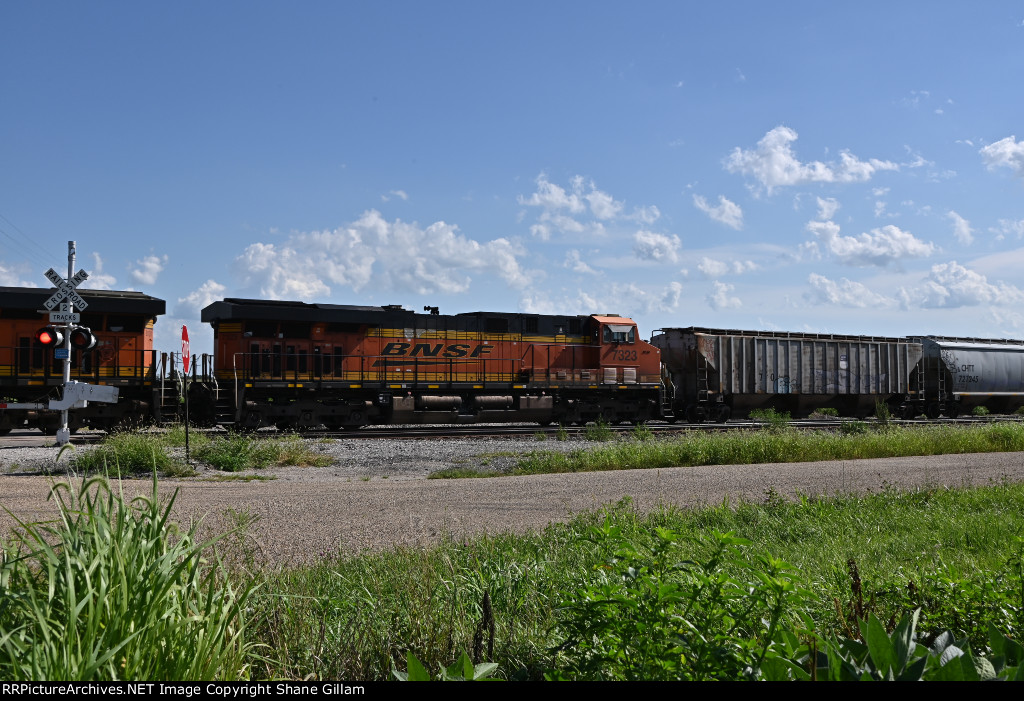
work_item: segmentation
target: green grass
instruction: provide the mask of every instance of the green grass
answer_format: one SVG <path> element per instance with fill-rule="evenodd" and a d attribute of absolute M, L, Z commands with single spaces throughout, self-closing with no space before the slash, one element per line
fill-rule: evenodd
<path fill-rule="evenodd" d="M 0 677 L 9 681 L 68 680 L 235 680 L 247 677 L 252 647 L 246 638 L 244 612 L 251 589 L 233 587 L 211 554 L 211 542 L 197 542 L 194 528 L 184 531 L 168 520 L 175 496 L 161 504 L 155 476 L 151 496 L 127 500 L 100 477 L 86 480 L 76 489 L 61 483 L 51 491 L 60 511 L 56 521 L 21 524 L 10 540 L 4 539 L 0 580 Z"/>
<path fill-rule="evenodd" d="M 529 474 L 706 465 L 812 461 L 1014 451 L 1024 451 L 1024 424 L 1004 423 L 981 426 L 887 427 L 883 430 L 867 430 L 867 425 L 844 421 L 839 432 L 825 431 L 802 432 L 777 428 L 748 432 L 713 433 L 693 431 L 673 439 L 650 441 L 623 441 L 567 453 L 537 452 L 523 458 L 510 474 Z"/>
<path fill-rule="evenodd" d="M 70 462 L 74 469 L 84 472 L 108 472 L 118 476 L 154 472 L 171 476 L 191 476 L 196 473 L 180 459 L 172 457 L 171 448 L 183 448 L 185 444 L 184 428 L 178 424 L 161 433 L 139 432 L 110 434 L 97 447 L 76 455 Z M 192 459 L 207 463 L 219 470 L 234 472 L 264 468 L 272 465 L 281 466 L 297 465 L 322 467 L 331 464 L 331 457 L 311 449 L 310 444 L 295 434 L 266 438 L 235 434 L 226 437 L 212 436 L 204 432 L 190 431 L 189 444 Z"/>
<path fill-rule="evenodd" d="M 536 533 L 447 538 L 434 547 L 401 547 L 378 553 L 347 554 L 326 549 L 317 565 L 259 572 L 251 570 L 250 513 L 231 513 L 229 532 L 218 541 L 226 560 L 246 569 L 225 570 L 209 542 L 197 542 L 195 527 L 183 531 L 168 519 L 174 498 L 160 502 L 155 479 L 151 496 L 129 501 L 96 477 L 75 490 L 57 487 L 58 520 L 25 525 L 1 546 L 0 575 L 0 675 L 5 679 L 386 679 L 414 658 L 431 670 L 443 669 L 469 651 L 473 662 L 496 662 L 502 678 L 744 678 L 763 662 L 762 652 L 794 656 L 801 641 L 850 637 L 845 649 L 855 649 L 863 620 L 885 632 L 918 608 L 917 633 L 928 646 L 943 629 L 963 632 L 962 646 L 985 652 L 991 626 L 1019 640 L 1024 633 L 1024 484 L 1000 484 L 970 489 L 883 490 L 864 499 L 844 496 L 785 500 L 769 489 L 762 500 L 688 510 L 665 508 L 648 515 L 638 513 L 627 500 Z"/>
<path fill-rule="evenodd" d="M 580 603 L 579 592 L 619 581 L 607 578 L 609 557 L 620 550 L 623 558 L 652 552 L 665 528 L 678 534 L 669 563 L 707 561 L 714 549 L 713 531 L 737 533 L 751 544 L 722 565 L 722 575 L 746 581 L 763 556 L 789 562 L 799 587 L 812 593 L 800 606 L 821 635 L 844 634 L 856 628 L 858 615 L 894 621 L 915 608 L 922 608 L 919 630 L 924 640 L 944 629 L 963 630 L 975 644 L 984 645 L 990 622 L 1017 639 L 1024 633 L 1024 598 L 1021 559 L 1024 541 L 1024 485 L 995 485 L 978 489 L 889 490 L 864 498 L 839 497 L 785 501 L 769 491 L 762 501 L 691 510 L 666 509 L 647 516 L 635 512 L 628 502 L 531 534 L 449 539 L 432 548 L 397 548 L 386 552 L 351 555 L 324 553 L 321 564 L 271 574 L 253 601 L 261 621 L 254 635 L 275 654 L 260 663 L 259 676 L 384 679 L 412 653 L 430 669 L 439 669 L 475 646 L 483 616 L 485 592 L 493 612 L 494 634 L 493 653 L 482 658 L 498 663 L 503 677 L 536 679 L 566 663 L 572 649 L 554 655 L 568 602 Z M 594 536 L 595 528 L 614 533 L 620 544 L 610 549 Z M 748 636 L 759 636 L 756 615 Z M 860 584 L 856 589 L 851 571 L 856 571 Z"/>
<path fill-rule="evenodd" d="M 166 472 L 174 468 L 176 464 L 173 458 L 168 454 L 167 446 L 158 434 L 130 433 L 113 433 L 106 437 L 97 447 L 75 455 L 70 461 L 73 468 L 84 473 L 109 472 L 119 476 L 153 471 Z"/>

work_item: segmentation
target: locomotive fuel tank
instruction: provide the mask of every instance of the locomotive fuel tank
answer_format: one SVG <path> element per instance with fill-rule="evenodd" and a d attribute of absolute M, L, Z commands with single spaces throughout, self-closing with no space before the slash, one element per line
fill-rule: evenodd
<path fill-rule="evenodd" d="M 709 419 L 723 421 L 734 414 L 745 415 L 754 409 L 771 408 L 797 416 L 808 414 L 817 408 L 830 407 L 845 415 L 867 415 L 874 410 L 876 401 L 884 402 L 896 412 L 909 400 L 910 376 L 922 355 L 921 344 L 897 338 L 727 330 L 688 327 L 657 330 L 651 343 L 660 349 L 668 378 L 674 388 L 673 411 L 693 423 Z"/>

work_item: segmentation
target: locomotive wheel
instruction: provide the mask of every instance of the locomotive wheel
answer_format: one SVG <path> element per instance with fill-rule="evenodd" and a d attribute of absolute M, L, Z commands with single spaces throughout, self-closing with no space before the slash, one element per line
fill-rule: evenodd
<path fill-rule="evenodd" d="M 941 411 L 939 404 L 936 402 L 931 402 L 926 406 L 925 410 L 925 414 L 929 420 L 935 420 L 939 418 Z"/>

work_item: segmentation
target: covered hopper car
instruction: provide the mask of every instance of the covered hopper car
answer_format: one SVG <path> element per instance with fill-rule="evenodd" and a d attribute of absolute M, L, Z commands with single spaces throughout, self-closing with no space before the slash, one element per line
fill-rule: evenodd
<path fill-rule="evenodd" d="M 396 305 L 373 307 L 225 298 L 202 310 L 202 320 L 213 326 L 215 378 L 208 386 L 202 414 L 207 422 L 253 430 L 262 426 L 352 428 L 368 424 L 459 423 L 496 422 L 580 423 L 601 418 L 610 422 L 651 420 L 661 416 L 660 353 L 639 337 L 635 321 L 615 315 L 568 316 L 479 312 L 441 316 L 434 307 L 419 314 Z"/>
<path fill-rule="evenodd" d="M 909 378 L 923 356 L 921 343 L 898 338 L 726 330 L 690 327 L 659 329 L 650 342 L 661 351 L 673 414 L 693 423 L 709 419 L 723 423 L 734 414 L 746 414 L 753 409 L 772 408 L 799 416 L 824 407 L 836 408 L 843 415 L 867 415 L 874 411 L 876 402 L 885 402 L 894 413 L 915 402 Z"/>
<path fill-rule="evenodd" d="M 908 408 L 907 415 L 925 413 L 929 418 L 935 419 L 942 415 L 952 418 L 981 406 L 994 413 L 1010 413 L 1024 406 L 1024 341 L 1018 340 L 924 336 L 911 339 L 923 346 L 923 358 L 912 378 L 916 401 Z"/>

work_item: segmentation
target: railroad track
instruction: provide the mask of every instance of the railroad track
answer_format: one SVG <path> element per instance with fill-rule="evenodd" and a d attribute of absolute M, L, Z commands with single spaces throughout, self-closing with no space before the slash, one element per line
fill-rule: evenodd
<path fill-rule="evenodd" d="M 595 430 L 595 425 L 577 426 L 539 426 L 535 424 L 487 424 L 481 425 L 438 425 L 404 426 L 383 425 L 345 431 L 325 430 L 307 430 L 295 432 L 302 437 L 312 439 L 320 438 L 369 440 L 378 439 L 421 439 L 440 440 L 526 436 L 543 436 L 547 439 L 556 438 L 562 433 L 573 439 L 585 438 Z M 767 427 L 764 422 L 732 420 L 725 423 L 705 423 L 699 424 L 654 422 L 643 425 L 654 435 L 665 436 L 691 431 L 711 431 L 716 432 L 761 429 Z M 904 426 L 949 425 L 973 425 L 1003 422 L 1024 422 L 1024 417 L 1012 416 L 988 416 L 933 420 L 924 419 L 902 420 L 891 420 L 890 424 Z M 49 438 L 34 430 L 17 430 L 0 438 L 0 449 L 46 445 Z M 855 419 L 807 420 L 788 421 L 788 426 L 802 430 L 829 429 L 839 430 L 843 423 Z M 73 436 L 73 444 L 95 444 L 108 434 L 102 431 L 82 431 Z M 628 435 L 638 430 L 634 425 L 608 425 L 607 430 L 616 435 Z M 275 428 L 257 430 L 252 436 L 271 437 L 281 435 Z M 226 434 L 223 428 L 205 429 L 193 428 L 196 433 Z M 877 425 L 877 421 L 872 419 L 865 422 L 869 425 Z"/>
<path fill-rule="evenodd" d="M 380 426 L 347 431 L 326 431 L 322 430 L 298 431 L 299 435 L 308 438 L 326 437 L 352 439 L 432 439 L 477 438 L 521 436 L 535 436 L 556 437 L 563 431 L 570 437 L 586 437 L 587 433 L 595 429 L 593 424 L 585 426 L 539 426 L 535 424 L 504 424 L 500 425 L 468 425 Z M 722 423 L 706 423 L 698 424 L 657 422 L 645 424 L 645 428 L 655 435 L 669 435 L 692 431 L 708 431 L 717 432 L 737 430 L 755 430 L 765 428 L 765 422 L 737 421 Z M 904 426 L 948 425 L 974 425 L 1001 422 L 1024 422 L 1024 417 L 1001 416 L 997 417 L 969 417 L 954 419 L 931 420 L 927 419 L 891 420 L 890 424 Z M 855 419 L 799 420 L 788 422 L 788 426 L 802 430 L 829 429 L 839 430 L 842 424 Z M 635 432 L 638 427 L 630 425 L 612 425 L 605 427 L 613 433 L 623 435 Z M 868 425 L 878 425 L 876 420 L 867 420 Z M 266 435 L 277 435 L 272 431 Z"/>

